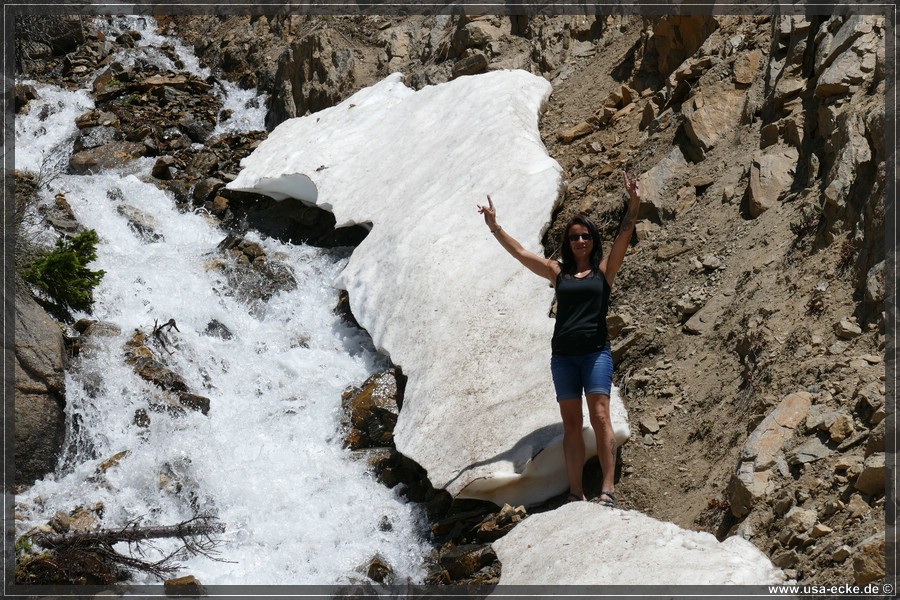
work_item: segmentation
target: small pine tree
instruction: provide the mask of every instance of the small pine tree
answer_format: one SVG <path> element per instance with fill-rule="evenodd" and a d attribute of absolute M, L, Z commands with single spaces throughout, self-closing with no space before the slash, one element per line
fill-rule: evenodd
<path fill-rule="evenodd" d="M 92 271 L 86 265 L 96 259 L 96 247 L 98 236 L 95 230 L 88 230 L 72 238 L 59 238 L 53 250 L 41 252 L 29 267 L 23 273 L 24 278 L 46 292 L 59 306 L 89 312 L 93 303 L 93 288 L 97 286 L 105 274 L 103 270 Z"/>

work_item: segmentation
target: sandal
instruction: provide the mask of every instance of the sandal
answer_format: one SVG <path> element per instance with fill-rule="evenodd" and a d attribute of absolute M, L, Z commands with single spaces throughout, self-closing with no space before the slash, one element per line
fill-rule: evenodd
<path fill-rule="evenodd" d="M 614 508 L 617 506 L 617 502 L 615 496 L 613 492 L 606 491 L 602 491 L 598 498 L 597 502 L 603 506 Z"/>
<path fill-rule="evenodd" d="M 573 493 L 570 492 L 566 498 L 565 504 L 566 503 L 568 503 L 576 501 L 583 501 L 583 498 L 578 496 Z"/>

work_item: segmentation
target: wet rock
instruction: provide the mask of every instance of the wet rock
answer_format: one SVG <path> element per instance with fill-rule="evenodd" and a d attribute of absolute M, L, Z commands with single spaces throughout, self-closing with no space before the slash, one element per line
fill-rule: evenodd
<path fill-rule="evenodd" d="M 394 369 L 371 376 L 359 389 L 351 389 L 344 393 L 342 399 L 345 414 L 349 416 L 349 427 L 346 438 L 348 446 L 353 450 L 381 446 L 393 445 L 393 431 L 399 411 L 397 400 L 398 396 L 397 375 Z"/>
<path fill-rule="evenodd" d="M 139 236 L 138 237 L 147 242 L 153 242 L 164 241 L 164 237 L 155 231 L 158 226 L 156 219 L 150 215 L 132 206 L 124 204 L 116 206 L 118 214 L 122 215 L 127 220 L 129 229 Z"/>
<path fill-rule="evenodd" d="M 164 580 L 164 591 L 166 596 L 173 596 L 177 597 L 186 595 L 199 596 L 207 595 L 200 581 L 194 575 L 187 575 L 178 578 L 168 579 Z"/>
<path fill-rule="evenodd" d="M 174 177 L 174 170 L 177 163 L 173 157 L 169 156 L 164 156 L 158 158 L 153 167 L 151 173 L 152 177 L 162 180 L 172 180 Z"/>
<path fill-rule="evenodd" d="M 370 579 L 380 584 L 389 585 L 394 582 L 394 570 L 381 555 L 376 555 L 361 569 L 366 575 Z"/>
<path fill-rule="evenodd" d="M 452 581 L 467 577 L 496 560 L 496 555 L 490 545 L 464 544 L 441 553 L 440 564 L 448 573 Z"/>
<path fill-rule="evenodd" d="M 225 187 L 225 182 L 217 178 L 206 178 L 197 182 L 193 190 L 192 194 L 195 204 L 201 205 L 213 198 L 214 194 Z"/>
<path fill-rule="evenodd" d="M 208 415 L 210 408 L 210 399 L 206 397 L 185 392 L 178 392 L 178 398 L 181 405 L 189 409 L 200 412 L 204 415 Z"/>
<path fill-rule="evenodd" d="M 103 170 L 119 167 L 132 160 L 146 154 L 147 149 L 143 143 L 119 141 L 110 143 L 73 154 L 70 160 L 69 169 L 71 173 L 83 175 L 99 172 Z"/>
<path fill-rule="evenodd" d="M 229 328 L 214 318 L 207 325 L 203 333 L 209 336 L 218 337 L 224 340 L 228 340 L 234 337 Z"/>
<path fill-rule="evenodd" d="M 27 108 L 30 101 L 39 97 L 36 90 L 33 85 L 17 83 L 15 84 L 14 93 L 15 96 L 14 101 L 16 114 L 22 114 L 27 113 Z"/>

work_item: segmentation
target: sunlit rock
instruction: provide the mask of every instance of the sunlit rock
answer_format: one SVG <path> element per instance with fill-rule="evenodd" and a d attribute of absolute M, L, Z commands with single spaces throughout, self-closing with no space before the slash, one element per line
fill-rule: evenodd
<path fill-rule="evenodd" d="M 530 516 L 493 545 L 502 566 L 501 585 L 746 585 L 783 582 L 785 577 L 760 550 L 744 539 L 736 536 L 721 542 L 709 533 L 684 530 L 671 523 L 662 522 L 638 512 L 610 509 L 590 502 L 572 502 L 556 510 Z"/>

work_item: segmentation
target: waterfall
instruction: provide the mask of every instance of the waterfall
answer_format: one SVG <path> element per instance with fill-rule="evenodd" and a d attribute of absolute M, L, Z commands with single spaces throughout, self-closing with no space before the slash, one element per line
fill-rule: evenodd
<path fill-rule="evenodd" d="M 280 242 L 251 232 L 247 238 L 261 245 L 269 258 L 289 266 L 297 288 L 278 292 L 265 302 L 249 302 L 236 292 L 225 271 L 212 267 L 224 234 L 205 214 L 179 211 L 172 196 L 147 181 L 155 159 L 145 158 L 88 177 L 63 173 L 76 132 L 74 118 L 93 107 L 89 93 L 29 82 L 39 91 L 27 115 L 16 116 L 16 168 L 29 171 L 52 170 L 38 202 L 49 203 L 63 193 L 81 225 L 99 232 L 98 259 L 89 268 L 107 271 L 95 294 L 94 313 L 74 315 L 116 324 L 120 332 L 92 338 L 66 376 L 67 441 L 59 469 L 17 497 L 17 536 L 63 511 L 103 504 L 101 526 L 112 529 L 131 523 L 169 525 L 209 512 L 228 526 L 219 546 L 221 562 L 197 555 L 180 562 L 184 570 L 206 584 L 341 584 L 363 577 L 357 570 L 377 553 L 391 566 L 399 581 L 421 581 L 424 576 L 423 558 L 427 553 L 422 512 L 382 485 L 342 445 L 340 426 L 341 392 L 388 365 L 365 334 L 334 315 L 338 292 L 330 284 L 346 263 L 350 248 L 326 250 Z M 211 399 L 208 416 L 192 410 L 180 416 L 150 409 L 160 392 L 124 362 L 124 346 L 137 328 L 145 332 L 172 318 L 179 331 L 170 330 L 166 365 L 182 376 L 191 391 Z M 222 82 L 215 88 L 235 114 L 214 133 L 263 128 L 264 98 Z M 139 29 L 143 35 L 135 50 L 164 68 L 176 68 L 156 47 L 173 41 L 156 34 L 152 18 L 131 18 L 103 24 L 112 34 L 119 28 Z M 175 44 L 185 69 L 207 76 L 187 48 Z M 154 235 L 130 227 L 127 215 L 142 212 Z M 162 539 L 147 558 L 175 551 L 179 543 Z M 134 416 L 144 410 L 150 423 L 139 427 Z M 112 467 L 103 464 L 121 452 L 127 452 Z"/>

